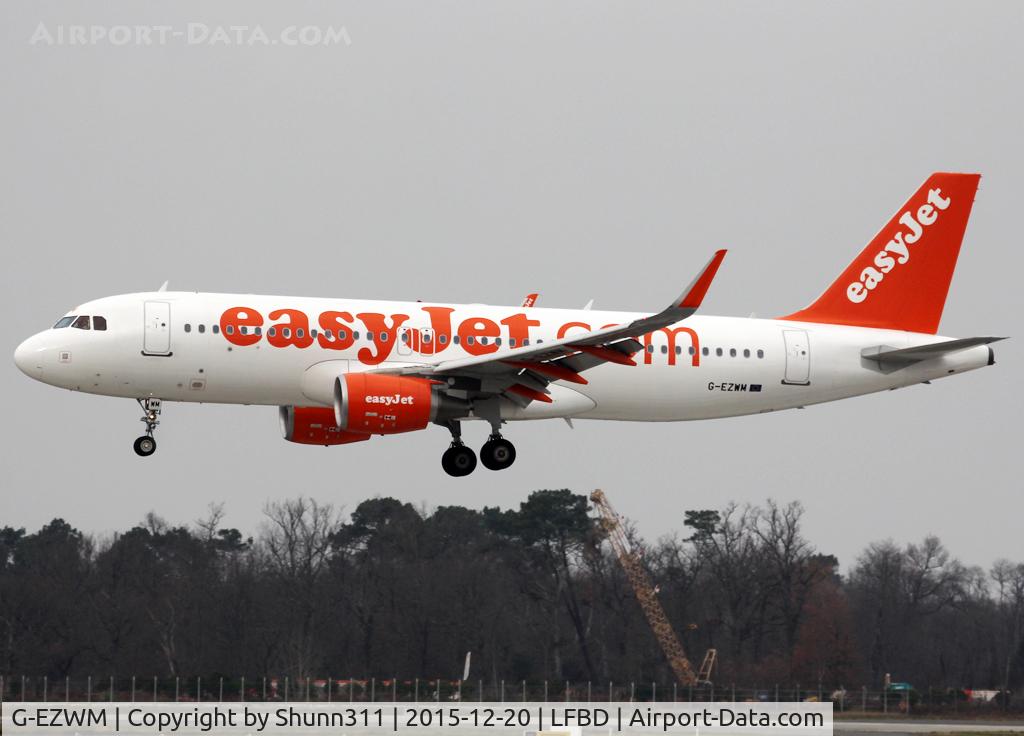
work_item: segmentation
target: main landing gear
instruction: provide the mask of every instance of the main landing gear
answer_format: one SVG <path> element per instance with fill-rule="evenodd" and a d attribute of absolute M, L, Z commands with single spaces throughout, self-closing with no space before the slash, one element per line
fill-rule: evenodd
<path fill-rule="evenodd" d="M 446 473 L 454 477 L 460 477 L 468 475 L 476 468 L 477 463 L 477 459 L 473 450 L 461 443 L 453 442 L 449 448 L 442 454 L 442 466 Z"/>
<path fill-rule="evenodd" d="M 516 457 L 516 451 L 514 445 L 498 433 L 493 433 L 481 448 L 480 453 L 480 460 L 485 467 L 491 470 L 503 470 L 512 465 Z"/>
<path fill-rule="evenodd" d="M 451 446 L 442 454 L 442 466 L 446 473 L 454 477 L 463 477 L 473 472 L 477 464 L 477 458 L 473 450 L 465 445 L 461 438 L 461 423 L 455 420 L 446 423 L 452 435 Z M 480 461 L 489 470 L 502 470 L 512 465 L 516 457 L 514 445 L 495 431 L 480 449 Z"/>
<path fill-rule="evenodd" d="M 158 418 L 161 412 L 162 404 L 161 399 L 151 398 L 137 400 L 144 413 L 140 420 L 146 424 L 146 434 L 137 438 L 133 444 L 133 448 L 136 454 L 142 457 L 148 457 L 154 453 L 157 445 L 153 436 L 156 426 L 160 423 Z"/>
<path fill-rule="evenodd" d="M 454 477 L 462 477 L 470 474 L 475 469 L 477 462 L 476 454 L 471 449 L 466 447 L 461 438 L 461 423 L 452 419 L 445 424 L 453 436 L 450 447 L 442 454 L 442 466 L 446 473 Z"/>

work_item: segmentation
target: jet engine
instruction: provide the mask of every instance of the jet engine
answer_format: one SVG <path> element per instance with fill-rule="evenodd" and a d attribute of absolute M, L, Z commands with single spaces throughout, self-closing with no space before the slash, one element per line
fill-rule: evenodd
<path fill-rule="evenodd" d="M 440 391 L 441 383 L 420 378 L 367 373 L 344 373 L 336 379 L 334 388 L 335 422 L 344 431 L 372 434 L 393 434 L 423 429 L 430 423 L 468 414 L 469 404 L 447 396 Z"/>
<path fill-rule="evenodd" d="M 324 407 L 305 407 L 283 406 L 279 409 L 282 434 L 287 441 L 303 444 L 327 446 L 345 444 L 369 439 L 369 434 L 345 431 L 336 426 L 334 409 Z"/>

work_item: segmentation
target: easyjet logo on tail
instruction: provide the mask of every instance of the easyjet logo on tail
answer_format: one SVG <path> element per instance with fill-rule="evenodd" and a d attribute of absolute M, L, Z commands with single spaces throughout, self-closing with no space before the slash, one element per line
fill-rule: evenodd
<path fill-rule="evenodd" d="M 912 208 L 902 213 L 898 221 L 902 227 L 874 257 L 872 265 L 865 267 L 861 272 L 858 280 L 852 282 L 847 286 L 846 294 L 849 301 L 858 304 L 864 302 L 870 294 L 897 265 L 905 265 L 910 259 L 910 246 L 919 242 L 925 231 L 939 219 L 939 213 L 947 209 L 952 201 L 950 197 L 944 197 L 939 187 L 928 191 L 927 202 L 917 208 L 916 213 L 912 213 Z"/>

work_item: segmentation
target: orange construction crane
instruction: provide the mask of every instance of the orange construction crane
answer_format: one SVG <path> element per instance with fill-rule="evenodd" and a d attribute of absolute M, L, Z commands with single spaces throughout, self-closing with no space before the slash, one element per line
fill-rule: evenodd
<path fill-rule="evenodd" d="M 590 494 L 590 499 L 600 513 L 602 526 L 630 581 L 637 599 L 679 683 L 685 687 L 696 685 L 709 681 L 716 654 L 715 649 L 709 649 L 702 665 L 700 675 L 695 674 L 682 646 L 657 597 L 657 591 L 643 567 L 638 556 L 634 552 L 624 531 L 619 517 L 602 491 L 596 490 Z"/>

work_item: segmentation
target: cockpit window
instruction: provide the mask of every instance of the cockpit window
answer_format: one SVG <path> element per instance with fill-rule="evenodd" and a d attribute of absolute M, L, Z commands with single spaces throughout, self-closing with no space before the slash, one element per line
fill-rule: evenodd
<path fill-rule="evenodd" d="M 54 325 L 52 329 L 59 329 L 68 327 L 76 318 L 75 316 L 66 316 L 57 321 Z"/>
<path fill-rule="evenodd" d="M 107 329 L 107 322 L 105 317 L 99 316 L 93 316 L 93 330 L 104 331 Z"/>
<path fill-rule="evenodd" d="M 85 315 L 77 317 L 71 326 L 75 328 L 86 330 L 90 330 L 90 317 Z"/>

